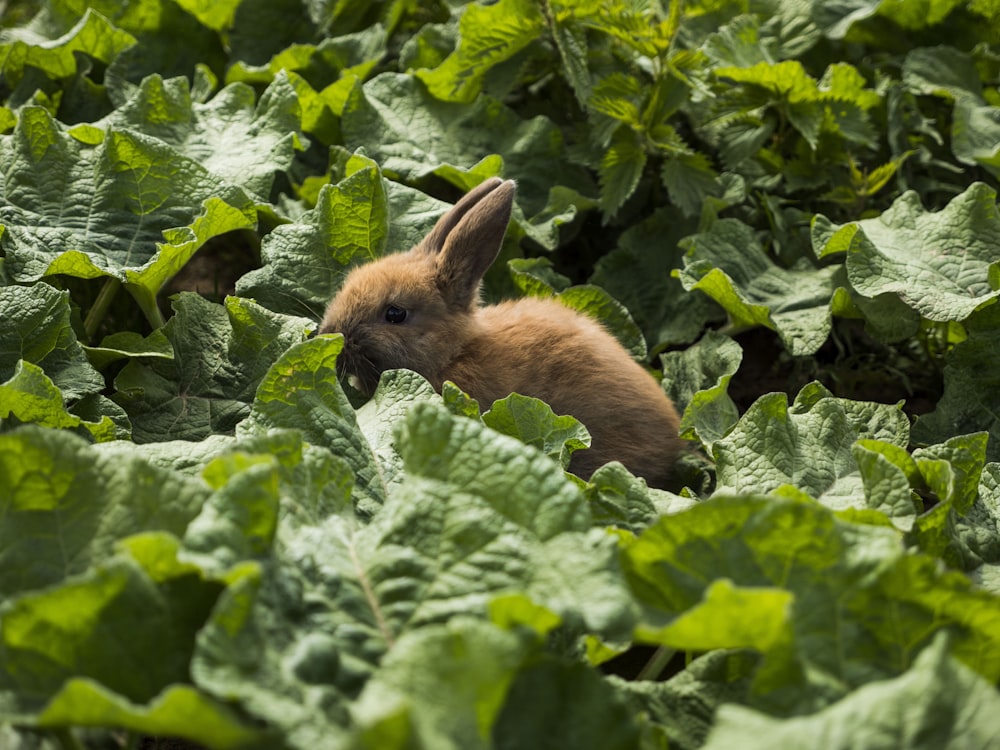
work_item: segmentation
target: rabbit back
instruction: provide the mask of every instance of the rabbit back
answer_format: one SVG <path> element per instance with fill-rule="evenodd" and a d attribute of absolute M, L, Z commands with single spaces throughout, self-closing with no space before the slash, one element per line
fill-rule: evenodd
<path fill-rule="evenodd" d="M 601 324 L 550 299 L 526 298 L 477 309 L 473 335 L 443 374 L 485 406 L 514 392 L 538 398 L 548 403 L 557 414 L 570 414 L 584 423 L 592 435 L 592 447 L 574 454 L 569 470 L 586 478 L 607 461 L 617 460 L 653 486 L 663 487 L 682 442 L 678 437 L 679 418 L 673 405 L 655 379 L 641 367 Z"/>

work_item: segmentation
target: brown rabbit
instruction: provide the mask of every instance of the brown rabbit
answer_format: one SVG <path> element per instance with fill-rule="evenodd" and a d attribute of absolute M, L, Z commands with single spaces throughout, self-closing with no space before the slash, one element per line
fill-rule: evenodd
<path fill-rule="evenodd" d="M 483 275 L 497 257 L 511 215 L 515 182 L 491 178 L 464 196 L 417 246 L 405 253 L 392 254 L 352 270 L 326 312 L 319 333 L 341 332 L 346 340 L 340 363 L 370 395 L 384 370 L 406 368 L 420 373 L 439 391 L 445 379 L 453 381 L 485 407 L 513 392 L 542 399 L 558 414 L 571 414 L 585 424 L 592 436 L 592 448 L 574 453 L 569 469 L 585 478 L 604 463 L 616 459 L 654 486 L 663 486 L 680 445 L 676 409 L 657 383 L 599 323 L 550 299 L 527 298 L 480 307 L 479 288 Z"/>

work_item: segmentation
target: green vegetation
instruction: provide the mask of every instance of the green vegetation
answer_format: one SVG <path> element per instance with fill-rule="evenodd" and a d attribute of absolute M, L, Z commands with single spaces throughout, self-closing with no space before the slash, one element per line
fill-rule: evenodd
<path fill-rule="evenodd" d="M 1000 4 L 992 1 L 803 0 L 498 0 L 490 5 L 447 0 L 138 0 L 130 2 L 0 2 L 0 746 L 21 750 L 137 747 L 142 736 L 181 737 L 217 750 L 476 748 L 981 748 L 1000 743 L 1000 214 Z M 562 471 L 589 438 L 582 424 L 522 395 L 479 406 L 449 383 L 440 395 L 414 372 L 390 371 L 367 403 L 335 376 L 340 336 L 310 337 L 348 267 L 414 244 L 461 193 L 494 174 L 518 180 L 517 204 L 501 258 L 487 277 L 485 296 L 549 295 L 603 320 L 636 358 L 650 365 L 683 412 L 682 435 L 691 443 L 672 492 L 653 490 L 612 463 L 585 482 Z"/>

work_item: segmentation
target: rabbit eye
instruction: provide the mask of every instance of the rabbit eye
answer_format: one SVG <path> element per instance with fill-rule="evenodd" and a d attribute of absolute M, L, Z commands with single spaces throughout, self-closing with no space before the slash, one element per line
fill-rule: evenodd
<path fill-rule="evenodd" d="M 384 318 L 389 324 L 399 324 L 405 322 L 407 315 L 407 311 L 394 305 L 390 305 L 385 309 Z"/>

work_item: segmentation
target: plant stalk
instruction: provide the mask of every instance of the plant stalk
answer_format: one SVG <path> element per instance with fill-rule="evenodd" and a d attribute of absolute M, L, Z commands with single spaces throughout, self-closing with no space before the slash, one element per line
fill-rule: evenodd
<path fill-rule="evenodd" d="M 53 730 L 53 735 L 64 750 L 86 750 L 80 740 L 72 731 L 69 727 L 65 727 Z"/>
<path fill-rule="evenodd" d="M 96 333 L 107 312 L 114 297 L 121 287 L 121 281 L 114 277 L 108 277 L 86 317 L 84 321 L 84 331 L 88 342 L 93 342 Z"/>
<path fill-rule="evenodd" d="M 676 650 L 661 646 L 656 649 L 653 655 L 640 671 L 636 678 L 637 681 L 652 681 L 658 678 L 674 655 Z"/>

